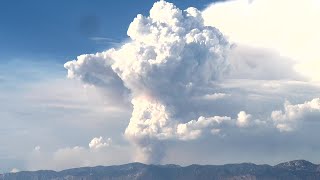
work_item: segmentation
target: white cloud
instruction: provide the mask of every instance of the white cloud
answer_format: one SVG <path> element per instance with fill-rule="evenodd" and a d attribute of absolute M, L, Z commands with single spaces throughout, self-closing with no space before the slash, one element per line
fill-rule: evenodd
<path fill-rule="evenodd" d="M 127 89 L 125 88 L 121 79 L 117 75 L 111 68 L 110 66 L 112 62 L 108 58 L 108 53 L 104 52 L 103 53 L 91 54 L 87 54 L 81 55 L 77 57 L 77 61 L 70 61 L 65 63 L 64 67 L 68 69 L 68 78 L 77 78 L 88 85 L 93 84 L 98 88 L 103 89 L 103 93 L 108 97 L 110 103 L 118 103 L 123 104 L 128 93 Z"/>
<path fill-rule="evenodd" d="M 228 97 L 230 97 L 230 94 L 222 93 L 215 93 L 211 94 L 207 94 L 200 97 L 199 98 L 199 99 L 204 100 L 212 100 L 210 101 L 215 100 L 222 99 Z"/>
<path fill-rule="evenodd" d="M 41 147 L 39 146 L 37 146 L 33 149 L 36 151 L 40 151 Z"/>
<path fill-rule="evenodd" d="M 205 130 L 209 130 L 214 134 L 220 133 L 221 129 L 220 130 L 221 124 L 230 123 L 231 125 L 231 120 L 233 120 L 229 117 L 225 117 L 215 116 L 207 118 L 203 117 L 199 117 L 198 120 L 193 120 L 183 124 L 178 124 L 177 129 L 177 133 L 180 139 L 185 140 L 190 140 L 199 138 Z"/>
<path fill-rule="evenodd" d="M 71 167 L 84 166 L 88 166 L 94 161 L 91 159 L 89 160 L 87 159 L 89 155 L 89 151 L 83 147 L 77 146 L 70 148 L 69 147 L 65 148 L 58 149 L 53 155 L 52 160 L 54 162 L 53 165 L 55 166 L 54 169 L 61 168 Z"/>
<path fill-rule="evenodd" d="M 252 119 L 252 115 L 248 114 L 244 111 L 242 111 L 238 113 L 237 122 L 236 122 L 239 127 L 247 127 Z"/>
<path fill-rule="evenodd" d="M 15 173 L 20 172 L 20 170 L 16 168 L 14 168 L 9 172 L 11 173 Z"/>
<path fill-rule="evenodd" d="M 99 149 L 101 148 L 110 146 L 112 142 L 112 139 L 110 138 L 105 139 L 107 140 L 102 139 L 104 138 L 100 136 L 101 137 L 96 137 L 91 140 L 89 144 L 89 148 L 92 149 Z"/>
<path fill-rule="evenodd" d="M 316 67 L 320 66 L 320 56 L 318 52 L 318 43 L 320 40 L 320 25 L 317 23 L 320 17 L 320 4 L 318 0 L 255 0 L 250 3 L 246 0 L 234 0 L 226 2 L 216 3 L 211 5 L 202 12 L 205 24 L 216 27 L 220 30 L 234 42 L 250 46 L 263 48 L 272 49 L 284 56 L 291 58 L 297 62 L 295 69 L 303 75 L 308 77 L 312 80 L 320 80 L 320 74 Z"/>
<path fill-rule="evenodd" d="M 309 121 L 320 117 L 320 98 L 316 98 L 312 100 L 304 102 L 303 104 L 299 104 L 293 105 L 289 102 L 287 101 L 284 105 L 284 110 L 277 111 L 273 111 L 271 115 L 271 117 L 275 124 L 277 128 L 281 131 L 291 131 L 295 129 L 297 125 L 297 123 L 303 123 L 303 121 Z"/>
<path fill-rule="evenodd" d="M 231 69 L 232 69 L 228 75 L 228 78 L 236 79 L 265 80 L 305 80 L 302 76 L 294 70 L 295 62 L 289 58 L 281 56 L 278 53 L 268 49 L 259 48 L 241 44 L 235 44 L 232 49 L 228 55 L 228 60 L 231 65 Z"/>

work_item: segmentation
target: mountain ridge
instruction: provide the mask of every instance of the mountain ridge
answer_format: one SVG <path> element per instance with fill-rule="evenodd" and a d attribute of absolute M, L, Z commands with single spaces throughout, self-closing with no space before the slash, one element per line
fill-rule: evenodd
<path fill-rule="evenodd" d="M 279 179 L 298 180 L 302 179 L 319 180 L 320 178 L 320 165 L 311 163 L 311 162 L 304 160 L 295 160 L 278 164 L 273 166 L 265 164 L 259 165 L 252 163 L 229 164 L 221 165 L 202 165 L 194 164 L 186 166 L 182 166 L 173 164 L 159 165 L 149 165 L 137 162 L 128 164 L 107 166 L 83 167 L 68 169 L 60 171 L 47 170 L 29 171 L 23 171 L 15 173 L 8 173 L 0 174 L 0 180 L 93 180 L 97 179 L 106 180 L 122 180 L 131 179 L 142 180 L 149 179 L 161 180 L 163 179 L 168 180 L 172 179 L 181 180 L 210 179 L 225 180 L 257 180 L 261 179 L 266 180 L 275 180 Z"/>

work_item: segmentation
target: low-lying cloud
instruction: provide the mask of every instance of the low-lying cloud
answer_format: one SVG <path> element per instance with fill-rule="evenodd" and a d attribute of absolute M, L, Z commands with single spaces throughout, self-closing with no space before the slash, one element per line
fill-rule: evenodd
<path fill-rule="evenodd" d="M 310 101 L 307 101 L 301 104 L 292 105 L 289 101 L 285 102 L 284 106 L 284 110 L 280 110 L 274 111 L 272 112 L 271 117 L 275 124 L 277 128 L 281 131 L 292 131 L 297 128 L 298 123 L 303 123 L 303 121 L 311 121 L 318 120 L 320 117 L 320 98 L 316 98 Z"/>

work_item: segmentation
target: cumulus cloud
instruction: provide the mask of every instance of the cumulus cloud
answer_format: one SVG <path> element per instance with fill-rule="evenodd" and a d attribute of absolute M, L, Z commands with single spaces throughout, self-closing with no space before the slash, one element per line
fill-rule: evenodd
<path fill-rule="evenodd" d="M 96 137 L 91 140 L 89 144 L 89 148 L 92 149 L 99 149 L 101 148 L 110 146 L 112 142 L 112 139 L 110 138 L 105 139 L 107 140 L 102 139 L 104 138 L 100 136 L 101 137 Z"/>
<path fill-rule="evenodd" d="M 199 120 L 192 120 L 187 123 L 177 125 L 177 133 L 180 139 L 185 140 L 190 140 L 199 138 L 204 131 L 209 129 L 213 134 L 217 134 L 220 133 L 221 129 L 219 129 L 222 125 L 223 124 L 231 124 L 231 118 L 229 117 L 223 117 L 217 116 L 206 118 L 202 116 L 197 119 Z"/>
<path fill-rule="evenodd" d="M 20 172 L 20 170 L 16 168 L 14 168 L 9 172 L 11 173 L 15 173 Z"/>
<path fill-rule="evenodd" d="M 293 105 L 288 101 L 284 104 L 284 110 L 274 111 L 272 112 L 271 117 L 275 124 L 278 129 L 283 132 L 290 131 L 294 130 L 299 122 L 304 121 L 309 121 L 314 119 L 318 119 L 320 116 L 320 98 L 316 98 L 312 100 L 304 102 L 303 104 L 299 104 Z"/>
<path fill-rule="evenodd" d="M 36 151 L 40 151 L 41 147 L 39 146 L 37 146 L 33 149 Z"/>
<path fill-rule="evenodd" d="M 122 103 L 126 101 L 126 96 L 128 95 L 128 91 L 124 86 L 122 81 L 111 68 L 111 61 L 106 60 L 108 56 L 106 52 L 94 54 L 87 54 L 81 55 L 77 57 L 77 61 L 70 61 L 65 63 L 64 67 L 68 69 L 68 78 L 76 78 L 80 80 L 88 85 L 93 85 L 98 88 L 103 89 L 103 93 L 108 97 L 109 102 L 114 103 Z"/>
<path fill-rule="evenodd" d="M 222 99 L 230 96 L 230 94 L 222 93 L 214 93 L 212 94 L 207 94 L 200 97 L 199 98 L 199 99 L 204 100 L 211 100 L 209 101 L 215 100 Z"/>
<path fill-rule="evenodd" d="M 256 0 L 249 2 L 246 0 L 235 0 L 211 4 L 203 12 L 204 21 L 206 25 L 210 25 L 216 27 L 224 33 L 231 41 L 253 47 L 272 49 L 283 56 L 288 57 L 296 61 L 295 70 L 312 80 L 320 80 L 320 75 L 316 67 L 320 66 L 320 56 L 318 52 L 318 43 L 320 39 L 319 33 L 320 29 L 319 23 L 315 23 L 320 19 L 320 4 L 318 0 L 267 0 Z"/>
<path fill-rule="evenodd" d="M 250 121 L 251 121 L 252 115 L 248 114 L 244 111 L 242 111 L 238 113 L 237 122 L 236 122 L 239 127 L 244 127 L 248 126 Z"/>
<path fill-rule="evenodd" d="M 204 96 L 213 92 L 206 90 L 211 81 L 219 80 L 229 71 L 229 64 L 226 60 L 226 55 L 230 48 L 229 44 L 216 28 L 204 26 L 201 12 L 194 8 L 189 8 L 183 11 L 171 4 L 164 1 L 159 1 L 151 8 L 149 18 L 139 14 L 129 26 L 128 33 L 130 41 L 118 49 L 112 49 L 92 55 L 81 55 L 77 59 L 66 63 L 64 67 L 68 69 L 68 77 L 77 78 L 88 84 L 104 88 L 109 93 L 116 93 L 114 97 L 129 97 L 133 106 L 132 116 L 124 134 L 134 144 L 147 154 L 152 153 L 149 157 L 156 156 L 163 153 L 154 153 L 157 146 L 157 140 L 172 139 L 180 139 L 177 135 L 177 127 L 180 121 L 189 121 L 190 128 L 200 130 L 202 121 L 195 123 L 191 121 L 191 117 L 184 118 L 180 117 L 185 111 L 181 105 L 186 104 L 195 96 Z M 189 138 L 185 131 L 181 131 L 182 124 L 178 130 L 184 140 Z M 156 162 L 149 159 L 145 162 Z M 128 89 L 131 95 L 126 94 Z M 212 123 L 212 119 L 207 122 Z"/>

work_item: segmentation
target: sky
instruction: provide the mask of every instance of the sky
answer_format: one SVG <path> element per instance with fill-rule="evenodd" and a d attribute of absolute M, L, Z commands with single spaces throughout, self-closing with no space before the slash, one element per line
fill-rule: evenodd
<path fill-rule="evenodd" d="M 320 164 L 319 152 L 320 84 L 318 43 L 320 39 L 320 25 L 317 21 L 320 17 L 320 4 L 318 0 L 246 0 L 214 1 L 203 0 L 147 1 L 101 1 L 46 1 L 34 0 L 25 2 L 4 0 L 0 7 L 0 172 L 46 169 L 60 170 L 73 167 L 120 164 L 135 162 L 141 162 L 149 164 L 220 164 L 246 162 L 275 164 L 296 159 L 304 159 Z"/>

